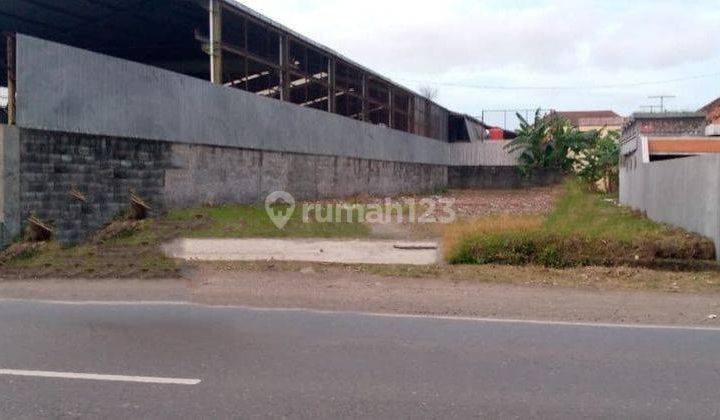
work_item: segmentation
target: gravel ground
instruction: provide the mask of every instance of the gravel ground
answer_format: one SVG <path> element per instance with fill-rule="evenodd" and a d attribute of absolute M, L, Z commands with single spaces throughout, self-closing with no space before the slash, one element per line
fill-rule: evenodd
<path fill-rule="evenodd" d="M 403 203 L 413 198 L 416 202 L 427 198 L 436 200 L 441 199 L 454 199 L 458 214 L 463 217 L 479 217 L 494 214 L 522 214 L 547 213 L 551 211 L 556 200 L 562 192 L 562 186 L 520 189 L 486 189 L 464 190 L 454 189 L 440 195 L 408 196 L 393 197 L 393 203 Z M 382 198 L 367 196 L 358 196 L 343 200 L 320 200 L 318 204 L 345 203 L 370 204 L 384 203 Z"/>
<path fill-rule="evenodd" d="M 0 282 L 0 298 L 62 300 L 111 300 L 115 301 L 152 300 L 186 301 L 214 305 L 237 305 L 274 308 L 303 308 L 324 310 L 481 317 L 582 322 L 692 325 L 720 327 L 720 318 L 712 318 L 712 314 L 720 314 L 719 293 L 697 294 L 618 290 L 595 290 L 544 285 L 545 273 L 536 273 L 538 286 L 487 283 L 476 281 L 450 281 L 444 278 L 413 278 L 387 277 L 341 269 L 320 269 L 309 266 L 299 272 L 267 271 L 263 272 L 227 271 L 206 267 L 189 274 L 190 280 L 180 281 L 170 280 L 144 281 L 122 280 L 57 280 Z M 513 274 L 504 269 L 497 269 L 495 274 L 489 271 L 486 276 Z M 527 269 L 511 270 L 518 277 Z"/>
<path fill-rule="evenodd" d="M 445 197 L 455 198 L 458 214 L 462 217 L 480 217 L 495 214 L 522 214 L 547 213 L 551 211 L 561 191 L 560 186 L 550 188 L 535 188 L 519 190 L 451 190 Z"/>
<path fill-rule="evenodd" d="M 558 287 L 534 287 L 461 281 L 450 282 L 446 279 L 381 277 L 376 275 L 335 270 L 324 272 L 306 270 L 302 273 L 275 272 L 271 273 L 221 272 L 204 269 L 195 275 L 193 295 L 196 301 L 211 304 L 227 304 L 270 307 L 431 315 L 480 317 L 583 322 L 665 324 L 720 326 L 718 319 L 708 319 L 710 314 L 720 314 L 720 301 L 717 294 L 698 295 L 694 294 L 627 291 L 596 291 Z"/>

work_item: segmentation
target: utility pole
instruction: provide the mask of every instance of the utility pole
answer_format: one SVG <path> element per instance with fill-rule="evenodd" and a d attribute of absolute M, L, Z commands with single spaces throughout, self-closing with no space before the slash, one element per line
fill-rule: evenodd
<path fill-rule="evenodd" d="M 652 99 L 658 99 L 660 103 L 660 111 L 662 112 L 666 112 L 665 105 L 665 100 L 668 99 L 676 98 L 676 96 L 672 95 L 653 95 L 655 96 L 650 96 L 647 98 Z"/>

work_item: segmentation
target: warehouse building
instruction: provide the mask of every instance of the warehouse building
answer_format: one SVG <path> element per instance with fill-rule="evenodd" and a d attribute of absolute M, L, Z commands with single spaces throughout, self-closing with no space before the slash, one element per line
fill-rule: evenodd
<path fill-rule="evenodd" d="M 0 5 L 0 28 L 7 32 L 16 32 L 184 74 L 271 98 L 342 115 L 354 119 L 444 141 L 467 141 L 483 135 L 482 126 L 474 119 L 454 113 L 333 51 L 231 0 L 153 0 L 120 2 L 107 0 L 89 2 L 85 0 L 11 0 Z"/>
<path fill-rule="evenodd" d="M 125 209 L 131 197 L 141 198 L 155 210 L 204 204 L 261 202 L 272 191 L 286 190 L 301 200 L 366 194 L 389 195 L 427 191 L 454 185 L 493 185 L 497 179 L 506 187 L 517 159 L 504 151 L 505 141 L 486 141 L 487 127 L 477 120 L 446 108 L 235 2 L 223 0 L 11 0 L 0 3 L 0 27 L 6 39 L 1 44 L 0 98 L 7 97 L 0 127 L 0 243 L 12 239 L 31 216 L 55 227 L 60 240 L 74 243 Z"/>

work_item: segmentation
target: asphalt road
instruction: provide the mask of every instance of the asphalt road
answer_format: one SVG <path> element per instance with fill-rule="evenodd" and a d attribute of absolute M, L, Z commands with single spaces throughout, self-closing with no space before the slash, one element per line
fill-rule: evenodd
<path fill-rule="evenodd" d="M 171 305 L 125 305 L 61 304 L 0 300 L 0 418 L 237 418 L 260 417 L 325 418 L 708 418 L 720 416 L 720 330 L 638 328 L 376 316 L 356 314 Z M 142 383 L 131 381 L 139 377 L 200 379 L 196 385 Z M 63 377 L 89 373 L 127 377 L 128 382 Z M 61 377 L 45 377 L 37 371 L 60 372 Z M 19 370 L 42 376 L 15 376 Z"/>

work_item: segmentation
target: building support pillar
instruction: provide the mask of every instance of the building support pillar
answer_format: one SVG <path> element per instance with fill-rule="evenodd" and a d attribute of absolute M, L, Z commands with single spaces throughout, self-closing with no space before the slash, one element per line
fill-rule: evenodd
<path fill-rule="evenodd" d="M 337 95 L 336 82 L 336 62 L 335 58 L 330 58 L 328 62 L 328 111 L 332 113 L 336 112 Z"/>
<path fill-rule="evenodd" d="M 7 55 L 6 59 L 7 65 L 7 94 L 8 96 L 7 101 L 8 125 L 15 125 L 17 112 L 16 101 L 16 39 L 14 34 L 6 34 L 6 45 Z"/>
<path fill-rule="evenodd" d="M 394 94 L 391 86 L 388 86 L 388 126 L 389 128 L 393 128 L 394 122 Z"/>
<path fill-rule="evenodd" d="M 222 71 L 223 67 L 222 58 L 222 4 L 221 0 L 209 0 L 210 37 L 210 70 L 211 82 L 219 85 L 223 84 L 223 80 Z"/>
<path fill-rule="evenodd" d="M 279 49 L 280 53 L 279 57 L 280 75 L 279 73 L 280 81 L 280 100 L 288 102 L 290 101 L 290 76 L 289 53 L 289 41 L 287 35 L 280 34 L 279 37 L 280 47 Z"/>
<path fill-rule="evenodd" d="M 361 121 L 368 121 L 369 117 L 368 112 L 368 77 L 364 72 L 362 75 L 362 87 L 361 85 L 362 91 L 361 93 L 362 97 L 362 102 Z"/>

